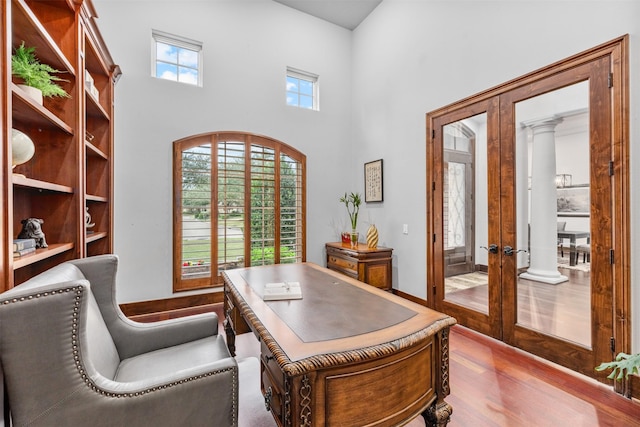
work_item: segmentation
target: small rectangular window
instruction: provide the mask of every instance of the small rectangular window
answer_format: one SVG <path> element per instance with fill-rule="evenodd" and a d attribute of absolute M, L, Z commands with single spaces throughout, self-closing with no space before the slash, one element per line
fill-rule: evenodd
<path fill-rule="evenodd" d="M 319 110 L 318 95 L 318 76 L 313 74 L 287 67 L 286 82 L 286 99 L 287 105 L 308 109 Z"/>
<path fill-rule="evenodd" d="M 157 78 L 169 80 L 193 85 L 202 86 L 202 43 L 197 41 L 178 36 L 173 35 L 155 30 L 152 30 L 153 45 L 152 50 L 152 76 Z"/>

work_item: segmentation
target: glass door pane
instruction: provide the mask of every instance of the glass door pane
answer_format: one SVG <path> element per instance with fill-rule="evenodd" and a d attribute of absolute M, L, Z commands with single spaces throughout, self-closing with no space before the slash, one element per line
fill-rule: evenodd
<path fill-rule="evenodd" d="M 590 178 L 589 87 L 588 80 L 516 103 L 516 186 L 517 248 L 513 248 L 518 270 L 517 289 L 517 325 L 587 347 L 591 347 L 590 224 L 589 182 Z"/>
<path fill-rule="evenodd" d="M 487 114 L 484 113 L 448 124 L 443 127 L 443 222 L 445 294 L 444 300 L 485 314 L 489 313 L 488 270 L 488 252 L 479 248 L 488 248 L 487 145 Z"/>

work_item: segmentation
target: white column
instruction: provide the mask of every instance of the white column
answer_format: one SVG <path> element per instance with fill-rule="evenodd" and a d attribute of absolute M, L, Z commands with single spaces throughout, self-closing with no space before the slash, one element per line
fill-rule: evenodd
<path fill-rule="evenodd" d="M 569 279 L 565 276 L 560 274 L 557 267 L 557 193 L 555 181 L 556 169 L 555 138 L 555 127 L 563 120 L 555 118 L 526 123 L 533 131 L 532 154 L 531 189 L 530 246 L 530 266 L 526 272 L 520 275 L 520 278 L 554 284 L 562 283 Z"/>
<path fill-rule="evenodd" d="M 516 155 L 515 159 L 516 163 L 515 168 L 519 172 L 516 176 L 516 204 L 517 232 L 517 240 L 516 249 L 529 249 L 529 220 L 522 220 L 530 218 L 529 209 L 529 193 L 528 164 L 529 155 L 528 151 L 529 133 L 527 129 L 518 125 L 516 132 Z M 517 254 L 517 269 L 529 267 L 529 252 L 521 252 Z"/>

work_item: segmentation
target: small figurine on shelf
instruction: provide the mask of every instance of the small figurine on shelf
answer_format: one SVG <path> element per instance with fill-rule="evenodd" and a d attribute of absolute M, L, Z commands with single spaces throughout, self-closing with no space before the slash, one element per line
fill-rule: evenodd
<path fill-rule="evenodd" d="M 93 233 L 94 232 L 88 229 L 95 227 L 95 223 L 92 223 L 92 219 L 90 214 L 89 212 L 89 208 L 87 205 L 85 215 L 85 221 L 86 233 L 89 234 Z"/>
<path fill-rule="evenodd" d="M 45 239 L 45 235 L 42 230 L 41 226 L 44 222 L 44 220 L 37 218 L 28 218 L 21 221 L 23 225 L 22 229 L 18 236 L 18 239 L 35 239 L 36 243 L 36 248 L 44 248 L 48 247 Z"/>

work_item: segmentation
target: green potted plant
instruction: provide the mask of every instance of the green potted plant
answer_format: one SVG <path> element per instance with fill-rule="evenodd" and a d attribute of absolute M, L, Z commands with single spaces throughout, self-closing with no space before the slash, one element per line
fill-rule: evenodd
<path fill-rule="evenodd" d="M 23 82 L 25 86 L 39 90 L 41 95 L 31 95 L 42 105 L 42 97 L 70 97 L 68 93 L 56 82 L 63 81 L 68 81 L 53 75 L 62 72 L 46 64 L 41 63 L 35 54 L 35 47 L 25 47 L 24 41 L 20 46 L 15 48 L 11 59 L 12 69 L 12 74 L 20 78 Z M 28 93 L 34 93 L 27 90 Z"/>
<path fill-rule="evenodd" d="M 350 193 L 349 195 L 345 192 L 344 196 L 339 199 L 340 202 L 344 203 L 349 215 L 352 228 L 351 235 L 351 247 L 357 247 L 359 235 L 357 231 L 357 224 L 359 209 L 361 202 L 361 197 L 359 193 Z"/>
<path fill-rule="evenodd" d="M 627 377 L 631 374 L 640 374 L 640 352 L 632 355 L 620 352 L 612 362 L 604 362 L 595 368 L 597 372 L 609 369 L 613 370 L 607 378 L 611 379 L 622 380 L 623 377 Z"/>

